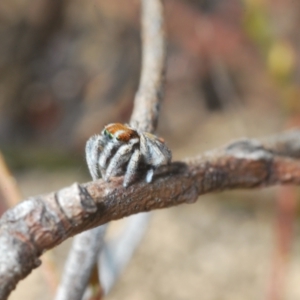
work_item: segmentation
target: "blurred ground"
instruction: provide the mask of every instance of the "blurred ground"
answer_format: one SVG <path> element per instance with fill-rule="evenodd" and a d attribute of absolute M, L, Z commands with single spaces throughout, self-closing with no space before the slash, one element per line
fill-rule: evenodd
<path fill-rule="evenodd" d="M 135 0 L 91 1 L 34 1 L 2 0 L 0 8 L 0 148 L 13 172 L 24 197 L 55 190 L 77 181 L 89 181 L 83 154 L 84 143 L 89 136 L 99 131 L 106 123 L 115 121 L 126 122 L 130 116 L 134 94 L 137 87 L 140 69 L 139 2 Z M 299 29 L 300 16 L 299 3 L 291 0 L 262 1 L 246 0 L 185 1 L 165 0 L 168 43 L 168 66 L 165 97 L 158 130 L 173 151 L 174 160 L 196 155 L 240 137 L 261 137 L 281 131 L 288 126 L 298 124 L 300 111 L 299 66 Z M 149 229 L 132 261 L 107 299 L 172 299 L 235 300 L 266 299 L 272 268 L 273 255 L 277 247 L 275 221 L 279 188 L 251 191 L 239 191 L 203 196 L 194 204 L 154 212 Z M 283 288 L 284 299 L 295 300 L 300 298 L 299 224 L 295 221 L 292 250 L 286 259 L 287 274 Z M 40 267 L 18 285 L 10 299 L 54 299 L 44 271 Z M 71 241 L 67 242 L 45 254 L 59 277 Z"/>

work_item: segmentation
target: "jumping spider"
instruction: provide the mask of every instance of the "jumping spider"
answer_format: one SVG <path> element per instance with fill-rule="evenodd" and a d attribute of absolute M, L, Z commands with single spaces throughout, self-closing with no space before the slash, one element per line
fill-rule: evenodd
<path fill-rule="evenodd" d="M 172 155 L 171 152 L 161 138 L 146 132 L 140 132 L 132 128 L 128 125 L 118 123 L 106 125 L 100 135 L 94 135 L 88 140 L 85 148 L 87 164 L 91 175 L 94 180 L 102 177 L 105 181 L 109 181 L 111 177 L 124 174 L 123 186 L 126 187 L 133 182 L 138 169 L 143 164 L 147 170 L 146 178 L 146 182 L 150 183 L 152 181 L 154 170 L 161 165 L 170 164 Z"/>

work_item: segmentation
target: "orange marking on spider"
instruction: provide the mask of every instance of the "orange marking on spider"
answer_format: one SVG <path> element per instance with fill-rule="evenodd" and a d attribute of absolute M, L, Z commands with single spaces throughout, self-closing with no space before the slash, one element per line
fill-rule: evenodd
<path fill-rule="evenodd" d="M 129 127 L 119 123 L 113 123 L 115 124 L 110 124 L 106 126 L 105 127 L 106 130 L 113 135 L 117 137 L 120 141 L 127 142 L 133 138 L 137 138 L 139 137 L 137 132 Z"/>

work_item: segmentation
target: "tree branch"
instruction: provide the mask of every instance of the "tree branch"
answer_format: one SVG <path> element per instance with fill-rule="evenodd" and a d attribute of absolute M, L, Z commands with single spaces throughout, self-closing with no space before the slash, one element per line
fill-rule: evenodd
<path fill-rule="evenodd" d="M 163 88 L 165 68 L 165 49 L 163 13 L 163 6 L 161 0 L 142 0 L 142 37 L 143 41 L 142 58 L 142 72 L 138 90 L 135 97 L 134 103 L 134 107 L 130 122 L 131 125 L 141 131 L 154 132 L 157 126 L 160 106 L 163 94 Z"/>
<path fill-rule="evenodd" d="M 121 234 L 116 238 L 109 241 L 105 243 L 104 248 L 98 260 L 98 273 L 100 277 L 101 286 L 103 291 L 104 295 L 107 295 L 122 272 L 132 257 L 135 250 L 139 244 L 148 226 L 149 221 L 151 214 L 149 213 L 142 213 L 133 215 L 129 218 L 126 226 Z"/>
<path fill-rule="evenodd" d="M 19 190 L 18 189 L 15 179 L 12 177 L 3 157 L 2 153 L 0 151 L 0 197 L 8 207 L 14 206 L 14 205 L 18 204 L 21 199 L 21 194 Z M 0 210 L 0 214 L 2 213 Z"/>
<path fill-rule="evenodd" d="M 293 129 L 288 131 L 287 131 L 279 136 L 275 135 L 268 138 L 265 138 L 263 142 L 264 147 L 273 153 L 278 155 L 287 156 L 295 158 L 300 158 L 300 152 L 299 150 L 300 148 L 299 129 Z"/>
<path fill-rule="evenodd" d="M 170 165 L 160 168 L 152 183 L 139 182 L 126 189 L 122 187 L 123 177 L 113 178 L 110 183 L 106 183 L 102 180 L 81 184 L 76 183 L 71 186 L 50 194 L 30 198 L 6 212 L 0 220 L 0 299 L 6 299 L 19 280 L 26 276 L 40 264 L 39 256 L 45 251 L 57 245 L 69 237 L 83 231 L 136 213 L 188 203 L 196 202 L 198 196 L 203 194 L 227 189 L 252 188 L 281 184 L 300 184 L 300 160 L 292 158 L 300 156 L 300 130 L 296 130 L 289 140 L 290 133 L 285 133 L 277 137 L 280 142 L 285 138 L 285 145 L 289 144 L 290 153 L 279 155 L 272 153 L 272 149 L 266 149 L 257 140 L 240 140 L 201 156 L 181 162 L 175 162 Z"/>
<path fill-rule="evenodd" d="M 104 245 L 104 240 L 103 240 L 106 229 L 106 224 L 83 232 L 75 237 L 72 247 L 65 265 L 64 273 L 55 298 L 60 300 L 65 299 L 65 300 L 82 299 L 84 293 L 88 284 L 89 278 L 96 261 L 97 261 L 98 255 Z"/>

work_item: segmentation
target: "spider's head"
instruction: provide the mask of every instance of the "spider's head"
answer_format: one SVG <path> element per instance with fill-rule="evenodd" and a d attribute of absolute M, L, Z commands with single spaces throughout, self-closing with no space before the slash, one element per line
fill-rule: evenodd
<path fill-rule="evenodd" d="M 117 123 L 112 123 L 107 125 L 106 125 L 102 132 L 102 135 L 108 140 L 112 140 L 110 141 L 116 140 L 123 143 L 127 143 L 132 139 L 139 138 L 139 136 L 137 132 L 128 126 L 123 124 Z"/>

